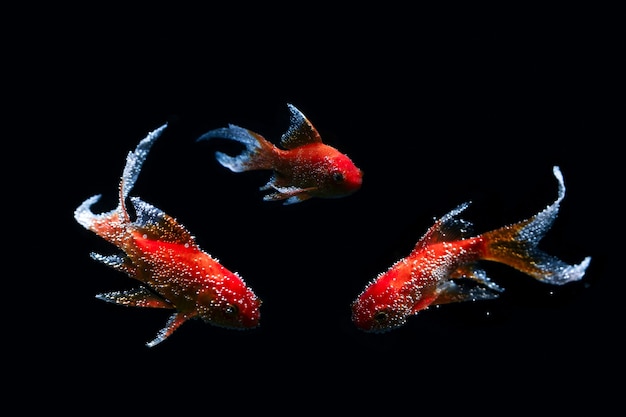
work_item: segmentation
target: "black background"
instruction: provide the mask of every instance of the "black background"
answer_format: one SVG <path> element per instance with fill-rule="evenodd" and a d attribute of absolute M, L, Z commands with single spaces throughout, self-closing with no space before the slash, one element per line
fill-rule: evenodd
<path fill-rule="evenodd" d="M 6 340 L 18 353 L 29 352 L 14 380 L 18 389 L 60 390 L 47 401 L 64 409 L 99 406 L 113 410 L 122 403 L 142 409 L 202 410 L 212 414 L 217 404 L 239 410 L 246 406 L 273 411 L 327 410 L 339 403 L 347 410 L 436 407 L 483 412 L 503 400 L 507 409 L 533 410 L 538 402 L 557 412 L 605 403 L 612 391 L 603 377 L 623 370 L 621 328 L 623 279 L 612 241 L 620 238 L 617 135 L 606 127 L 617 114 L 609 105 L 614 86 L 610 78 L 619 49 L 607 47 L 614 38 L 609 16 L 580 10 L 499 11 L 473 9 L 435 12 L 379 6 L 342 12 L 311 10 L 284 15 L 261 6 L 229 10 L 182 10 L 167 6 L 148 10 L 102 9 L 52 10 L 58 18 L 46 19 L 46 9 L 22 14 L 37 35 L 31 47 L 15 49 L 15 76 L 7 77 L 17 141 L 28 149 L 6 155 L 8 165 L 16 154 L 20 170 L 7 178 L 30 178 L 26 193 L 34 203 L 5 199 L 5 206 L 25 216 L 17 234 L 24 272 L 18 274 L 18 305 L 9 312 L 16 336 Z M 133 280 L 89 258 L 89 252 L 114 253 L 114 248 L 73 221 L 73 210 L 90 195 L 104 194 L 94 211 L 108 211 L 117 205 L 117 187 L 127 154 L 148 132 L 169 121 L 169 128 L 153 147 L 132 193 L 175 217 L 195 235 L 201 247 L 244 278 L 263 300 L 260 328 L 235 332 L 191 320 L 154 349 L 145 346 L 165 324 L 169 311 L 125 308 L 94 299 L 96 293 L 131 288 Z M 567 190 L 558 218 L 540 247 L 571 264 L 593 257 L 584 280 L 561 287 L 547 286 L 502 265 L 484 264 L 491 278 L 507 289 L 499 300 L 445 306 L 418 314 L 402 328 L 380 336 L 361 333 L 350 323 L 350 303 L 371 279 L 409 251 L 434 220 L 466 200 L 473 203 L 462 215 L 480 232 L 527 218 L 554 201 L 558 192 L 552 166 L 561 166 Z M 325 142 L 347 153 L 364 172 L 363 189 L 344 199 L 308 201 L 288 206 L 263 201 L 259 187 L 269 179 L 269 172 L 232 173 L 214 161 L 215 150 L 235 149 L 225 142 L 195 143 L 201 133 L 232 123 L 254 130 L 276 144 L 288 125 L 288 102 L 299 108 L 317 128 Z"/>

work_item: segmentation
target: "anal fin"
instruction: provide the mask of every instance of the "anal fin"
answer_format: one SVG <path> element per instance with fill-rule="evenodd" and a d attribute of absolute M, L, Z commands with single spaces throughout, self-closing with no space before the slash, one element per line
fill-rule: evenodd
<path fill-rule="evenodd" d="M 179 327 L 186 321 L 196 315 L 195 313 L 189 314 L 178 312 L 172 315 L 168 320 L 164 328 L 162 328 L 154 339 L 146 343 L 146 346 L 151 347 L 155 346 L 163 341 L 168 337 Z"/>

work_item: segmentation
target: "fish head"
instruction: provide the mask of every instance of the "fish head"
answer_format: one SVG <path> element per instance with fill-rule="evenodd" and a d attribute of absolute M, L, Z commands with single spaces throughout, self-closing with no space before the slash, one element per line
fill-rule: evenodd
<path fill-rule="evenodd" d="M 383 333 L 402 326 L 406 323 L 407 318 L 411 315 L 411 309 L 409 308 L 404 296 L 390 287 L 384 287 L 373 283 L 366 288 L 352 304 L 352 321 L 357 328 L 365 332 L 378 333 Z"/>
<path fill-rule="evenodd" d="M 351 159 L 346 155 L 329 146 L 321 145 L 326 148 L 324 157 L 319 165 L 314 167 L 314 175 L 318 184 L 319 195 L 326 198 L 341 197 L 349 195 L 360 189 L 362 185 L 363 173 L 361 169 L 357 167 Z"/>
<path fill-rule="evenodd" d="M 198 296 L 197 307 L 199 317 L 206 322 L 219 327 L 234 329 L 251 329 L 259 326 L 260 320 L 260 309 L 261 301 L 251 289 L 245 284 L 241 278 L 233 274 L 233 277 L 226 277 L 220 284 L 207 289 Z"/>

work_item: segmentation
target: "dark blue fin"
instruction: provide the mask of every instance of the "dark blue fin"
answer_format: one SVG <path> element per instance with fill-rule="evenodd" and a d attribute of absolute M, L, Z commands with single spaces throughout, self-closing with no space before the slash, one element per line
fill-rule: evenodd
<path fill-rule="evenodd" d="M 290 124 L 288 130 L 282 135 L 280 145 L 287 149 L 293 149 L 305 145 L 315 143 L 322 143 L 321 137 L 316 129 L 304 115 L 304 114 L 291 104 L 287 104 L 291 113 L 290 118 Z"/>
<path fill-rule="evenodd" d="M 144 234 L 146 239 L 157 240 L 169 243 L 188 244 L 191 246 L 197 246 L 193 235 L 182 225 L 173 218 L 151 204 L 145 202 L 138 197 L 130 197 L 137 215 L 134 225 L 138 232 Z"/>
<path fill-rule="evenodd" d="M 537 245 L 551 227 L 557 216 L 560 204 L 565 195 L 565 187 L 562 174 L 558 166 L 553 166 L 553 173 L 558 182 L 558 198 L 539 213 L 526 220 L 485 233 L 483 238 L 488 242 L 486 259 L 508 265 L 542 282 L 557 285 L 561 285 L 582 279 L 589 265 L 591 257 L 585 257 L 581 263 L 571 265 L 539 249 Z"/>
<path fill-rule="evenodd" d="M 434 223 L 418 241 L 411 253 L 415 253 L 434 243 L 458 240 L 467 237 L 472 227 L 470 222 L 455 217 L 468 207 L 471 202 L 465 202 L 449 212 Z"/>

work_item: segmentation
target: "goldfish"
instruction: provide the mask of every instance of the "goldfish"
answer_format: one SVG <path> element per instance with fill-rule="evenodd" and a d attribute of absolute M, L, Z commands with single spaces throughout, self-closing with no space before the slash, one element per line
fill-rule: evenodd
<path fill-rule="evenodd" d="M 411 252 L 368 283 L 352 304 L 352 321 L 357 328 L 366 332 L 383 333 L 403 326 L 409 318 L 432 306 L 458 302 L 493 299 L 498 297 L 505 290 L 487 276 L 486 271 L 480 266 L 480 261 L 490 261 L 507 265 L 541 282 L 554 285 L 562 285 L 582 279 L 592 259 L 586 256 L 580 264 L 570 265 L 538 248 L 538 244 L 551 227 L 558 214 L 560 204 L 565 195 L 565 184 L 559 166 L 553 166 L 553 173 L 558 182 L 558 198 L 542 211 L 525 220 L 477 235 L 470 236 L 471 223 L 459 218 L 459 214 L 469 206 L 470 202 L 461 204 L 437 220 L 417 242 Z"/>
<path fill-rule="evenodd" d="M 216 160 L 223 166 L 236 173 L 253 170 L 272 170 L 271 179 L 260 190 L 270 192 L 263 197 L 264 201 L 282 201 L 285 205 L 303 202 L 313 197 L 324 198 L 337 198 L 347 196 L 361 188 L 363 173 L 348 156 L 331 146 L 324 144 L 318 131 L 305 116 L 294 105 L 287 103 L 290 113 L 290 124 L 286 132 L 281 136 L 280 144 L 284 149 L 280 149 L 259 134 L 247 129 L 231 124 L 224 128 L 220 128 L 209 131 L 200 136 L 197 141 L 208 140 L 212 138 L 222 138 L 239 142 L 245 146 L 245 150 L 237 156 L 230 156 L 222 152 L 215 152 Z"/>
<path fill-rule="evenodd" d="M 259 326 L 261 300 L 237 273 L 226 268 L 216 259 L 199 247 L 193 235 L 175 219 L 154 206 L 134 196 L 129 196 L 151 147 L 167 126 L 167 122 L 141 140 L 134 151 L 128 153 L 119 188 L 119 203 L 114 210 L 98 214 L 92 213 L 91 208 L 101 197 L 100 193 L 85 200 L 74 212 L 75 220 L 84 227 L 117 247 L 122 253 L 110 255 L 91 253 L 91 258 L 126 274 L 131 278 L 139 281 L 140 285 L 133 289 L 96 294 L 97 299 L 120 305 L 175 310 L 165 325 L 146 346 L 152 347 L 162 342 L 186 321 L 197 318 L 215 326 L 234 329 L 250 329 Z M 131 203 L 134 214 L 132 218 L 127 208 L 127 199 Z"/>

